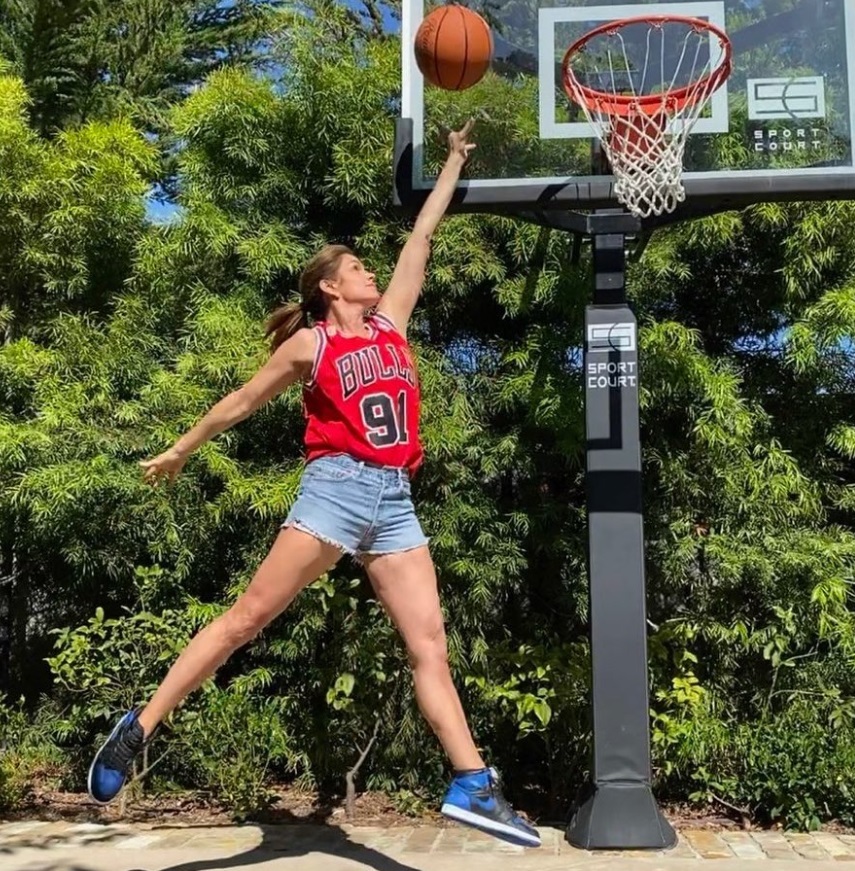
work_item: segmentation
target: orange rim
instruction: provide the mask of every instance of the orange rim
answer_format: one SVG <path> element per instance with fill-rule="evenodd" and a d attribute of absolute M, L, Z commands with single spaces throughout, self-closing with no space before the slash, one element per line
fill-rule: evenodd
<path fill-rule="evenodd" d="M 638 16 L 611 21 L 592 30 L 570 45 L 565 54 L 562 63 L 563 86 L 569 98 L 575 102 L 583 102 L 589 110 L 608 115 L 625 116 L 637 113 L 653 115 L 663 111 L 672 115 L 689 105 L 693 105 L 719 88 L 729 76 L 732 68 L 732 49 L 730 41 L 725 32 L 716 25 L 702 19 L 676 15 Z M 594 89 L 582 84 L 570 66 L 571 59 L 597 36 L 616 32 L 627 26 L 645 22 L 657 28 L 667 23 L 684 23 L 696 32 L 706 31 L 718 38 L 723 54 L 720 64 L 707 75 L 686 86 L 663 93 L 638 96 L 612 94 Z"/>

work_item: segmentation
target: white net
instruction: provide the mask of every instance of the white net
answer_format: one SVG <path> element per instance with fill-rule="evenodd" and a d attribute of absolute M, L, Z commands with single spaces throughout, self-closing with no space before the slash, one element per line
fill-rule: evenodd
<path fill-rule="evenodd" d="M 692 19 L 655 19 L 629 20 L 600 28 L 568 51 L 564 61 L 564 85 L 570 98 L 581 106 L 598 136 L 615 178 L 615 196 L 631 213 L 641 218 L 673 211 L 686 198 L 682 178 L 687 137 L 708 104 L 713 92 L 722 84 L 729 72 L 729 46 L 725 37 L 710 29 L 706 22 Z"/>

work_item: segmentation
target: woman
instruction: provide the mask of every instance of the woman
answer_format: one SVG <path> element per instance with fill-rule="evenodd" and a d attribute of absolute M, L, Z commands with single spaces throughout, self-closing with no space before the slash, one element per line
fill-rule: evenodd
<path fill-rule="evenodd" d="M 475 745 L 449 671 L 446 640 L 433 563 L 410 497 L 410 477 L 423 459 L 418 433 L 419 388 L 406 337 L 408 321 L 420 294 L 432 236 L 447 207 L 473 144 L 468 142 L 472 121 L 449 137 L 448 159 L 402 250 L 387 291 L 381 298 L 372 273 L 344 246 L 327 246 L 310 261 L 300 279 L 302 301 L 277 310 L 267 326 L 274 350 L 269 360 L 247 384 L 217 403 L 200 422 L 159 457 L 142 463 L 147 481 L 174 480 L 193 450 L 243 419 L 298 380 L 304 383 L 307 461 L 298 496 L 268 556 L 234 606 L 191 639 L 147 705 L 125 714 L 94 758 L 89 773 L 89 794 L 100 803 L 110 802 L 124 787 L 133 761 L 165 716 L 285 609 L 298 593 L 348 552 L 362 561 L 377 595 L 408 647 L 418 705 L 447 754 L 455 773 L 441 809 L 447 816 L 520 844 L 540 846 L 538 831 L 514 813 L 502 795 L 494 770 L 487 767 Z"/>

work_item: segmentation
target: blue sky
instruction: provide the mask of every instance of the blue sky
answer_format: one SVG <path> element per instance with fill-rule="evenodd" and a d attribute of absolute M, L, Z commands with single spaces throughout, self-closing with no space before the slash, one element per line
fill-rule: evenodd
<path fill-rule="evenodd" d="M 180 215 L 180 211 L 177 205 L 158 200 L 153 195 L 149 195 L 146 200 L 146 213 L 149 220 L 154 223 L 159 224 L 164 224 L 172 222 Z"/>

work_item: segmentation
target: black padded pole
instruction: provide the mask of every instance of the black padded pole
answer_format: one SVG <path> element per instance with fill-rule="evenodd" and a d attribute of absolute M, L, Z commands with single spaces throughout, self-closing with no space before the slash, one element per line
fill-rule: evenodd
<path fill-rule="evenodd" d="M 565 835 L 572 844 L 587 849 L 664 849 L 676 844 L 676 834 L 660 812 L 651 791 L 644 556 L 639 422 L 637 321 L 625 301 L 625 236 L 621 233 L 593 234 L 594 286 L 593 304 L 586 307 L 584 364 L 587 444 L 587 495 L 594 748 L 592 780 L 583 799 L 575 809 Z"/>

